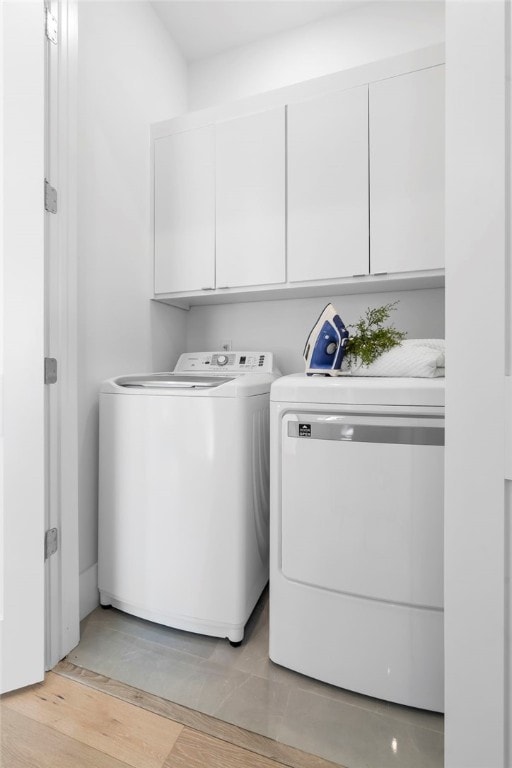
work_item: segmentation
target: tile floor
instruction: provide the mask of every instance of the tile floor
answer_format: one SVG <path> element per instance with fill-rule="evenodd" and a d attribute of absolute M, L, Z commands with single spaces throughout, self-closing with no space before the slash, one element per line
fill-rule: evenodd
<path fill-rule="evenodd" d="M 268 658 L 268 597 L 265 591 L 247 626 L 242 647 L 233 648 L 226 641 L 171 629 L 144 621 L 117 611 L 98 608 L 83 621 L 80 644 L 67 658 L 77 665 L 202 712 L 351 768 L 443 768 L 443 716 L 388 703 L 327 685 L 275 665 Z"/>

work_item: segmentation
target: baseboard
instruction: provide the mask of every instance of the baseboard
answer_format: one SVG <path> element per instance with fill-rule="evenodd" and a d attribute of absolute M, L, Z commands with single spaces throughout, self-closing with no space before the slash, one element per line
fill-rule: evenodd
<path fill-rule="evenodd" d="M 80 621 L 95 609 L 99 604 L 98 577 L 98 569 L 97 562 L 89 568 L 81 573 L 79 577 L 79 591 Z"/>

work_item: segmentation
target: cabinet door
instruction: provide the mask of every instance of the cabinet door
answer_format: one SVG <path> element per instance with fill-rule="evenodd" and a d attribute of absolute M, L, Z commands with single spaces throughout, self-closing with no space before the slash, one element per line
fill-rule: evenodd
<path fill-rule="evenodd" d="M 154 152 L 155 174 L 154 186 L 155 268 L 155 293 L 162 293 L 209 289 L 215 287 L 215 216 L 214 129 L 212 125 L 155 139 Z"/>
<path fill-rule="evenodd" d="M 216 126 L 216 279 L 218 287 L 257 285 L 283 282 L 285 278 L 285 111 L 283 107 L 221 123 Z"/>
<path fill-rule="evenodd" d="M 371 272 L 396 272 L 440 268 L 444 266 L 444 67 L 440 66 L 384 80 L 370 86 L 369 114 L 370 130 L 370 200 L 371 222 L 370 256 Z"/>
<path fill-rule="evenodd" d="M 368 88 L 364 86 L 302 103 L 289 105 L 287 121 L 288 215 L 288 277 L 290 281 L 336 278 L 368 273 L 369 266 L 368 175 Z"/>

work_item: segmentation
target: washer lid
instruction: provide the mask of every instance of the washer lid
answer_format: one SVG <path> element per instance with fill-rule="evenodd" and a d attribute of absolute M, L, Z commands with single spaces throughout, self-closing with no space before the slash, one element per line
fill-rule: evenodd
<path fill-rule="evenodd" d="M 126 388 L 161 388 L 166 389 L 183 388 L 194 389 L 199 388 L 203 389 L 216 387 L 229 382 L 233 380 L 233 377 L 227 377 L 196 375 L 188 375 L 168 373 L 159 373 L 144 375 L 132 375 L 116 378 L 116 385 Z"/>
<path fill-rule="evenodd" d="M 444 407 L 445 387 L 445 378 L 412 378 L 354 377 L 348 376 L 330 377 L 314 375 L 308 377 L 304 372 L 281 377 L 272 384 L 270 401 L 348 405 L 403 405 L 437 407 Z"/>
<path fill-rule="evenodd" d="M 249 373 L 234 374 L 230 376 L 212 372 L 208 375 L 197 373 L 146 373 L 125 375 L 102 382 L 100 392 L 104 394 L 117 395 L 128 397 L 180 397 L 243 398 L 269 393 L 271 384 L 276 376 L 271 374 Z"/>

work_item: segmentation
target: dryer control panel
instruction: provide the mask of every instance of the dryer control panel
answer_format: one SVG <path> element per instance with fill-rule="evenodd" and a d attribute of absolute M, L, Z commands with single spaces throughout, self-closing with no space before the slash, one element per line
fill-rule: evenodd
<path fill-rule="evenodd" d="M 213 373 L 218 372 L 223 374 L 229 373 L 261 373 L 270 374 L 275 372 L 273 354 L 268 352 L 224 351 L 210 351 L 212 352 L 182 353 L 173 372 L 204 372 Z"/>

